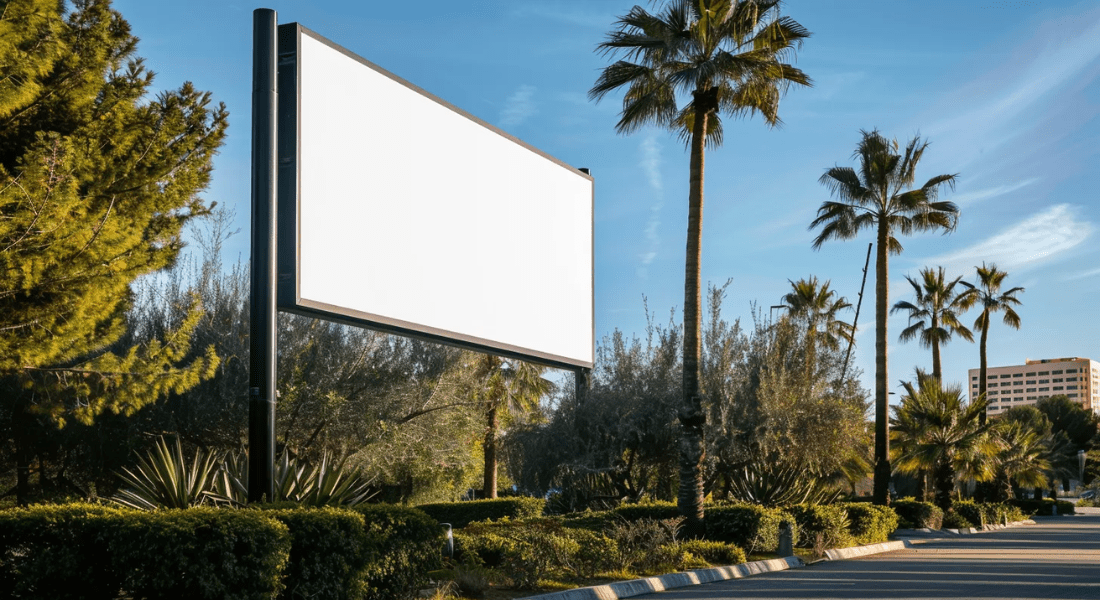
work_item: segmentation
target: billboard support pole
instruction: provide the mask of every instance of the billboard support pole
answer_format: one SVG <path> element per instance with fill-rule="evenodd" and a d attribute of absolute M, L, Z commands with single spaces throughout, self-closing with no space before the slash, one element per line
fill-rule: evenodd
<path fill-rule="evenodd" d="M 276 188 L 277 30 L 277 13 L 270 9 L 256 9 L 253 14 L 252 169 L 251 271 L 248 490 L 248 502 L 270 501 L 274 500 L 276 341 Z"/>
<path fill-rule="evenodd" d="M 591 369 L 585 368 L 577 368 L 574 372 L 575 394 L 575 398 L 578 406 L 584 404 L 587 399 L 587 394 L 590 384 Z"/>

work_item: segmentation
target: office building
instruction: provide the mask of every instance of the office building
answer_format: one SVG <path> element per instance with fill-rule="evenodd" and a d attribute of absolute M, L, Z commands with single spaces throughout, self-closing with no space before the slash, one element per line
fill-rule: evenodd
<path fill-rule="evenodd" d="M 1036 360 L 1027 359 L 1024 365 L 987 368 L 987 396 L 989 400 L 988 415 L 995 416 L 1014 406 L 1034 405 L 1039 400 L 1057 395 L 1065 395 L 1085 408 L 1100 414 L 1100 363 L 1087 358 L 1070 357 Z M 979 390 L 979 369 L 968 370 L 970 397 L 977 397 Z"/>

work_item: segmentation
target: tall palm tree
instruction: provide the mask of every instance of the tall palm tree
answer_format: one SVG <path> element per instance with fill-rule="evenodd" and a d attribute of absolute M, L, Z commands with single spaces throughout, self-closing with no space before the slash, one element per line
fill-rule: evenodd
<path fill-rule="evenodd" d="M 974 304 L 975 298 L 972 288 L 959 277 L 947 283 L 944 267 L 934 269 L 928 268 L 921 269 L 919 280 L 906 276 L 915 293 L 916 302 L 900 301 L 893 306 L 891 313 L 907 310 L 910 324 L 901 333 L 898 340 L 906 342 L 919 337 L 920 346 L 932 349 L 932 377 L 942 380 L 940 346 L 950 341 L 954 334 L 973 343 L 973 333 L 960 322 L 959 317 Z M 961 284 L 966 289 L 956 294 L 955 287 Z"/>
<path fill-rule="evenodd" d="M 998 270 L 995 264 L 987 265 L 983 262 L 982 267 L 976 267 L 978 278 L 975 288 L 977 302 L 982 308 L 982 312 L 975 321 L 974 328 L 981 332 L 979 344 L 980 359 L 979 380 L 979 394 L 984 396 L 987 388 L 987 341 L 991 315 L 997 312 L 1004 312 L 1003 323 L 1018 330 L 1022 324 L 1020 318 L 1013 308 L 1022 304 L 1015 294 L 1024 292 L 1024 287 L 1015 287 L 1003 292 L 1000 291 L 1007 272 Z M 983 414 L 981 418 L 985 421 L 987 415 Z"/>
<path fill-rule="evenodd" d="M 515 416 L 536 411 L 540 398 L 553 390 L 553 384 L 542 377 L 545 367 L 520 361 L 506 361 L 496 356 L 485 354 L 479 356 L 475 363 L 474 373 L 481 386 L 477 399 L 481 407 L 485 411 L 486 427 L 483 445 L 484 460 L 483 497 L 487 499 L 497 497 L 498 450 L 502 416 Z"/>
<path fill-rule="evenodd" d="M 790 282 L 793 290 L 782 297 L 781 301 L 787 308 L 789 317 L 802 320 L 807 324 L 812 346 L 819 338 L 824 346 L 832 350 L 839 349 L 841 341 L 849 342 L 853 339 L 854 330 L 851 324 L 841 320 L 837 316 L 840 311 L 853 308 L 851 304 L 843 297 L 837 295 L 835 291 L 830 289 L 831 281 L 819 282 L 815 275 L 808 278 Z"/>
<path fill-rule="evenodd" d="M 974 458 L 985 451 L 986 429 L 979 421 L 979 416 L 985 409 L 985 400 L 982 396 L 967 404 L 960 385 L 944 387 L 940 380 L 917 369 L 917 387 L 911 382 L 902 382 L 905 392 L 900 406 L 896 408 L 894 419 L 897 435 L 909 438 L 898 442 L 897 468 L 903 472 L 917 472 L 931 470 L 935 489 L 935 503 L 946 512 L 951 509 L 951 493 L 954 488 L 957 472 L 975 463 Z M 980 479 L 992 478 L 992 468 L 976 476 Z"/>
<path fill-rule="evenodd" d="M 859 160 L 859 170 L 838 166 L 828 169 L 819 180 L 838 200 L 824 202 L 809 228 L 822 227 L 813 244 L 815 251 L 831 239 L 848 240 L 869 228 L 876 234 L 876 410 L 874 503 L 887 505 L 890 475 L 889 448 L 887 356 L 888 254 L 899 254 L 903 249 L 895 236 L 934 230 L 953 231 L 957 223 L 958 209 L 954 203 L 937 200 L 941 187 L 954 185 L 956 175 L 937 175 L 917 189 L 907 189 L 914 183 L 916 167 L 929 143 L 915 136 L 900 154 L 897 141 L 889 141 L 876 130 L 861 132 L 862 137 L 853 156 Z"/>
<path fill-rule="evenodd" d="M 616 21 L 618 26 L 597 49 L 610 55 L 621 54 L 626 57 L 605 68 L 588 95 L 597 102 L 614 89 L 625 88 L 622 112 L 616 130 L 628 134 L 650 124 L 678 131 L 690 149 L 687 243 L 685 274 L 683 373 L 683 405 L 678 416 L 681 425 L 679 509 L 693 528 L 702 522 L 703 512 L 704 414 L 699 384 L 701 347 L 701 298 L 700 275 L 705 149 L 722 145 L 721 112 L 737 117 L 759 114 L 769 126 L 779 125 L 778 102 L 790 84 L 811 85 L 810 77 L 785 62 L 810 34 L 797 22 L 780 14 L 780 0 L 670 0 L 655 14 L 637 5 Z M 677 93 L 690 100 L 682 108 L 677 106 Z"/>

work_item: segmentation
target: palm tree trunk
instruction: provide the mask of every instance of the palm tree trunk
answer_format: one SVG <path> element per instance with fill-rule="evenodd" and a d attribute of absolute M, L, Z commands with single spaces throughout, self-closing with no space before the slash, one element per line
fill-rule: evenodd
<path fill-rule="evenodd" d="M 685 517 L 687 532 L 701 533 L 703 514 L 703 465 L 705 457 L 704 432 L 705 419 L 699 387 L 701 350 L 701 292 L 700 275 L 705 145 L 707 119 L 711 103 L 716 104 L 716 94 L 697 91 L 694 95 L 695 115 L 692 134 L 689 179 L 689 203 L 685 269 L 684 329 L 682 390 L 683 402 L 679 416 L 681 431 L 679 446 L 679 476 L 678 507 L 681 515 Z"/>
<path fill-rule="evenodd" d="M 979 349 L 980 353 L 979 386 L 979 396 L 984 398 L 987 388 L 987 341 L 989 326 L 989 314 L 988 309 L 982 313 L 985 325 L 981 332 Z M 986 411 L 984 409 L 979 418 L 980 425 L 985 425 L 987 417 Z"/>
<path fill-rule="evenodd" d="M 497 498 L 497 432 L 499 428 L 498 408 L 494 407 L 487 412 L 487 430 L 485 435 L 483 448 L 484 456 L 483 498 L 487 499 Z"/>
<path fill-rule="evenodd" d="M 889 488 L 891 469 L 889 460 L 888 397 L 887 350 L 888 338 L 887 322 L 888 310 L 888 250 L 889 225 L 883 218 L 878 225 L 876 270 L 876 365 L 875 386 L 876 390 L 875 403 L 875 459 L 873 500 L 876 505 L 889 505 Z"/>
<path fill-rule="evenodd" d="M 932 375 L 934 379 L 942 385 L 942 368 L 939 344 L 934 338 L 932 344 L 932 361 L 933 365 L 932 370 Z M 938 319 L 934 314 L 931 320 L 931 327 L 933 331 L 936 331 L 939 327 Z"/>
<path fill-rule="evenodd" d="M 954 486 L 954 471 L 950 459 L 943 458 L 937 463 L 934 476 L 935 482 L 935 504 L 946 513 L 952 509 L 952 493 Z"/>

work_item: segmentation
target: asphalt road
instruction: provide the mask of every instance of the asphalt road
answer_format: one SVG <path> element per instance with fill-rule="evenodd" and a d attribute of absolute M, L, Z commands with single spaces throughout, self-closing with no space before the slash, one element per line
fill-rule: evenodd
<path fill-rule="evenodd" d="M 929 599 L 952 598 L 1041 599 L 1100 599 L 1100 514 L 1036 518 L 1037 524 L 918 545 L 908 549 L 852 560 L 820 562 L 804 568 L 755 576 L 750 578 L 681 588 L 636 598 L 650 600 L 782 599 L 822 598 L 827 599 Z"/>

